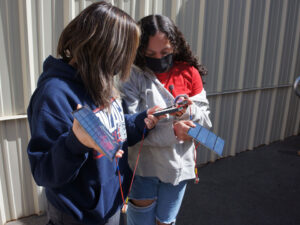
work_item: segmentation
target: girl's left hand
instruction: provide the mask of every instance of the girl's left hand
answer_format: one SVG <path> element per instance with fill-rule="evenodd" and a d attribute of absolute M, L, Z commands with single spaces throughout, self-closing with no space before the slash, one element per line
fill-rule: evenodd
<path fill-rule="evenodd" d="M 162 109 L 162 108 L 158 106 L 155 106 L 153 107 L 149 109 L 148 108 L 147 114 L 147 118 L 144 119 L 144 121 L 146 125 L 147 128 L 150 129 L 154 128 L 159 120 L 166 117 L 166 115 L 162 115 L 157 117 L 152 115 L 155 111 Z"/>

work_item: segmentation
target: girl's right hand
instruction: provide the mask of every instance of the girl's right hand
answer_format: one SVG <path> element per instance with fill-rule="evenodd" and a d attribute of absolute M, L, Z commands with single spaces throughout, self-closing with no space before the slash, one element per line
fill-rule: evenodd
<path fill-rule="evenodd" d="M 84 129 L 76 119 L 74 118 L 72 130 L 79 142 L 80 142 L 84 145 L 89 148 L 92 148 L 98 151 L 100 151 L 100 149 L 99 147 L 90 136 Z"/>
<path fill-rule="evenodd" d="M 174 133 L 177 139 L 177 140 L 182 141 L 187 141 L 192 140 L 192 137 L 191 137 L 187 134 L 189 129 L 192 127 L 196 127 L 196 126 L 192 121 L 188 120 L 183 120 L 179 121 L 176 121 L 173 125 Z"/>

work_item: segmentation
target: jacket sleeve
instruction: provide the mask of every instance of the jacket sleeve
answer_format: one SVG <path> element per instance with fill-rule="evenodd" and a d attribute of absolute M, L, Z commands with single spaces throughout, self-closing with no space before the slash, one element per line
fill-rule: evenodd
<path fill-rule="evenodd" d="M 200 93 L 190 98 L 193 102 L 194 103 L 190 106 L 190 109 L 187 109 L 186 113 L 182 116 L 184 118 L 188 116 L 192 121 L 196 122 L 205 127 L 210 128 L 212 125 L 211 121 L 209 117 L 210 111 L 209 107 L 209 103 L 206 97 L 206 91 L 203 89 Z"/>
<path fill-rule="evenodd" d="M 88 158 L 88 154 L 92 149 L 86 147 L 79 142 L 72 131 L 72 117 L 71 112 L 67 113 L 61 113 L 57 112 L 57 114 L 35 107 L 28 110 L 28 117 L 31 133 L 31 138 L 28 145 L 27 151 L 33 176 L 38 185 L 46 187 L 59 187 L 74 180 L 79 173 L 80 169 Z M 58 115 L 66 115 L 61 117 Z"/>
<path fill-rule="evenodd" d="M 145 138 L 148 133 L 150 131 L 146 128 L 144 120 L 147 116 L 147 112 L 146 110 L 140 113 L 130 114 L 125 114 L 125 122 L 126 126 L 127 138 L 128 146 L 132 146 L 142 140 L 143 135 L 143 133 Z"/>
<path fill-rule="evenodd" d="M 193 67 L 192 67 L 190 73 L 191 71 L 192 81 L 193 81 L 192 86 L 192 90 L 190 98 L 193 102 L 186 111 L 180 118 L 177 119 L 182 120 L 191 120 L 203 126 L 208 128 L 212 126 L 209 116 L 210 112 L 208 99 L 207 98 L 205 89 L 203 87 L 202 80 L 200 75 L 198 71 Z"/>

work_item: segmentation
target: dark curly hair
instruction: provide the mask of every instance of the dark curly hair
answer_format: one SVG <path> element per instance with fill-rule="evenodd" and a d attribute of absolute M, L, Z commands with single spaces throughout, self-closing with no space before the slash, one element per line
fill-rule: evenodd
<path fill-rule="evenodd" d="M 170 42 L 174 50 L 174 55 L 173 57 L 174 61 L 180 61 L 185 62 L 194 67 L 198 70 L 201 76 L 207 75 L 207 71 L 206 67 L 200 64 L 197 59 L 193 54 L 188 43 L 185 40 L 181 32 L 171 19 L 165 16 L 161 15 L 150 15 L 145 17 L 138 21 L 138 25 L 139 25 L 142 33 L 140 39 L 140 43 L 135 61 L 134 63 L 142 69 L 146 69 L 146 62 L 144 56 L 145 56 L 145 52 L 147 48 L 150 36 L 153 36 L 159 31 L 165 34 Z"/>

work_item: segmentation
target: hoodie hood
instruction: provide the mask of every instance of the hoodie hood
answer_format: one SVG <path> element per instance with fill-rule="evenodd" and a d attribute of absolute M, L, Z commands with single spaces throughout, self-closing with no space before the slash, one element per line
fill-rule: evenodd
<path fill-rule="evenodd" d="M 64 79 L 77 82 L 82 82 L 82 81 L 78 72 L 76 69 L 62 59 L 57 59 L 50 55 L 51 56 L 48 56 L 44 62 L 43 67 L 43 72 L 40 77 L 39 76 L 37 87 L 41 86 L 45 81 L 46 80 L 50 78 L 57 78 Z"/>

